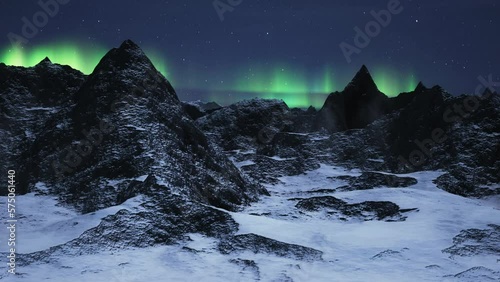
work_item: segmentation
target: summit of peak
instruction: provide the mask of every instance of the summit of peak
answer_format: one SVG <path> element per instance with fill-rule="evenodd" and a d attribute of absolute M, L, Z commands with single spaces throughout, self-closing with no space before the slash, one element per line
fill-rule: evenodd
<path fill-rule="evenodd" d="M 416 87 L 414 91 L 415 92 L 421 92 L 428 89 L 424 84 L 420 81 Z"/>
<path fill-rule="evenodd" d="M 118 49 L 123 50 L 139 50 L 143 51 L 141 49 L 136 43 L 129 39 L 127 39 L 122 43 Z"/>
<path fill-rule="evenodd" d="M 378 92 L 378 88 L 375 83 L 368 69 L 364 64 L 360 69 L 353 78 L 349 84 L 346 88 L 353 87 L 358 87 L 362 89 L 367 92 Z"/>
<path fill-rule="evenodd" d="M 104 56 L 96 67 L 94 72 L 103 72 L 111 70 L 115 71 L 123 69 L 136 70 L 136 71 L 145 73 L 149 70 L 155 69 L 153 64 L 147 56 L 139 46 L 131 40 L 126 40 L 117 48 L 113 48 Z"/>
<path fill-rule="evenodd" d="M 52 61 L 47 57 L 46 57 L 36 65 L 51 64 L 52 64 Z"/>

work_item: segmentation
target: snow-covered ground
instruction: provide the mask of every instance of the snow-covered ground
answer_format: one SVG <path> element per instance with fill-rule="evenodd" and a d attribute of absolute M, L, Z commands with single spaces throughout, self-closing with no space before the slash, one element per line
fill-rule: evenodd
<path fill-rule="evenodd" d="M 16 246 L 16 252 L 20 254 L 30 253 L 44 250 L 57 245 L 62 244 L 79 237 L 85 231 L 98 225 L 104 217 L 114 214 L 121 209 L 136 210 L 141 209 L 138 205 L 142 202 L 140 196 L 130 199 L 122 205 L 112 207 L 95 212 L 81 215 L 73 210 L 59 206 L 57 200 L 52 196 L 36 196 L 34 192 L 26 195 L 16 197 L 17 211 Z M 4 238 L 8 238 L 9 234 L 7 228 L 2 228 L 0 234 Z M 3 253 L 7 251 L 7 244 L 4 244 L 0 249 Z M 1 217 L 2 222 L 6 222 L 7 218 Z M 6 201 L 5 197 L 1 198 L 4 204 Z"/>
<path fill-rule="evenodd" d="M 481 281 L 481 274 L 491 275 L 490 270 L 500 270 L 500 258 L 490 255 L 480 255 L 467 257 L 453 256 L 441 251 L 453 245 L 452 239 L 463 230 L 471 228 L 487 229 L 489 224 L 500 224 L 500 212 L 497 202 L 465 198 L 448 193 L 437 188 L 432 181 L 443 173 L 438 171 L 426 171 L 403 175 L 417 179 L 418 184 L 405 188 L 378 188 L 370 190 L 339 192 L 334 190 L 347 183 L 330 177 L 346 175 L 359 176 L 361 171 L 323 165 L 318 169 L 298 176 L 281 177 L 281 184 L 265 186 L 272 195 L 262 197 L 260 201 L 237 213 L 230 213 L 240 226 L 238 234 L 252 233 L 287 243 L 300 245 L 323 251 L 322 261 L 303 261 L 248 251 L 223 255 L 217 249 L 217 240 L 197 234 L 189 234 L 189 239 L 175 245 L 115 251 L 104 251 L 96 255 L 85 255 L 74 257 L 58 257 L 58 264 L 36 263 L 16 270 L 24 276 L 10 280 L 12 276 L 4 276 L 5 281 L 104 281 L 108 282 L 129 281 Z M 59 206 L 55 197 L 32 193 L 17 197 L 18 211 L 18 253 L 26 253 L 44 249 L 72 240 L 88 229 L 97 225 L 100 219 L 121 209 L 140 209 L 141 195 L 129 200 L 121 205 L 90 214 L 81 215 L 67 208 Z M 392 201 L 403 209 L 418 208 L 405 214 L 407 220 L 394 222 L 380 221 L 344 221 L 318 216 L 313 213 L 301 213 L 295 206 L 297 199 L 324 195 L 334 196 L 349 203 L 368 201 Z M 6 252 L 7 229 L 2 227 L 0 234 L 0 251 Z M 6 197 L 0 197 L 1 209 L 5 210 Z M 2 212 L 2 224 L 7 220 Z M 467 270 L 466 274 L 456 275 Z"/>

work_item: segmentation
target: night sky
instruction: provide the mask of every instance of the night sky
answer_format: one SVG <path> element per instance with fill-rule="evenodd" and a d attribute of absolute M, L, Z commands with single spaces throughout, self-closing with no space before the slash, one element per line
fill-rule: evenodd
<path fill-rule="evenodd" d="M 380 90 L 390 96 L 413 89 L 420 80 L 427 86 L 439 84 L 452 94 L 473 93 L 479 82 L 477 77 L 492 74 L 495 81 L 500 81 L 500 2 L 493 0 L 425 0 L 421 1 L 401 0 L 397 10 L 384 25 L 371 25 L 370 42 L 359 48 L 354 44 L 355 26 L 363 30 L 374 18 L 370 11 L 387 10 L 389 5 L 396 5 L 397 0 L 347 0 L 343 1 L 323 0 L 217 0 L 218 13 L 213 0 L 132 1 L 58 0 L 58 10 L 51 6 L 51 16 L 35 1 L 0 0 L 0 61 L 10 65 L 32 66 L 46 56 L 56 62 L 69 65 L 89 74 L 106 51 L 120 45 L 123 40 L 131 39 L 142 47 L 156 66 L 171 81 L 181 100 L 214 100 L 222 105 L 252 97 L 281 98 L 291 106 L 322 105 L 328 93 L 342 90 L 363 63 L 369 68 Z M 340 46 L 343 41 L 359 51 L 351 54 L 349 63 Z M 32 24 L 42 26 L 34 32 L 23 34 L 24 18 Z M 40 0 L 49 3 L 57 0 Z"/>

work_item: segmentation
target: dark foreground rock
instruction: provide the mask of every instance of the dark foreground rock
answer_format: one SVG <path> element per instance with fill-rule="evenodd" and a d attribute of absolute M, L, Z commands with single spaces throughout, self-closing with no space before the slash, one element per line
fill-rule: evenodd
<path fill-rule="evenodd" d="M 214 102 L 210 102 L 206 103 L 199 101 L 196 101 L 192 102 L 182 102 L 182 106 L 184 111 L 194 120 L 195 120 L 206 115 L 218 110 L 222 108 L 221 106 Z"/>
<path fill-rule="evenodd" d="M 242 274 L 246 274 L 247 273 L 251 275 L 256 281 L 260 281 L 260 270 L 256 262 L 252 260 L 243 259 L 237 258 L 239 259 L 231 259 L 228 261 L 242 268 L 241 269 Z"/>
<path fill-rule="evenodd" d="M 191 200 L 231 210 L 255 200 L 265 189 L 242 175 L 238 170 L 205 134 L 197 128 L 192 119 L 183 111 L 182 106 L 170 82 L 157 71 L 151 62 L 136 44 L 129 40 L 108 52 L 81 86 L 72 88 L 74 93 L 68 93 L 73 103 L 47 118 L 34 138 L 23 143 L 18 160 L 10 163 L 23 176 L 18 183 L 19 190 L 30 191 L 37 182 L 44 182 L 66 204 L 72 205 L 85 213 L 119 204 L 141 191 L 137 180 L 153 175 L 157 179 L 140 185 L 152 185 L 160 183 Z M 56 92 L 61 86 L 57 84 L 50 91 Z M 21 85 L 29 83 L 21 80 L 17 83 Z M 60 72 L 65 72 L 58 67 L 53 67 Z M 35 76 L 35 79 L 46 80 Z"/>
<path fill-rule="evenodd" d="M 454 278 L 458 281 L 468 282 L 485 281 L 500 281 L 500 271 L 496 271 L 482 266 L 476 266 L 478 267 L 473 267 L 462 272 L 452 275 L 447 275 L 443 278 Z"/>
<path fill-rule="evenodd" d="M 200 128 L 215 140 L 223 149 L 227 151 L 231 150 L 246 149 L 259 143 L 265 143 L 269 142 L 274 134 L 284 128 L 284 123 L 287 119 L 289 114 L 289 108 L 282 100 L 275 100 L 253 99 L 251 100 L 239 102 L 216 111 L 211 114 L 198 119 L 196 123 Z"/>
<path fill-rule="evenodd" d="M 87 76 L 71 67 L 51 63 L 48 57 L 33 67 L 29 68 L 0 65 L 0 139 L 2 144 L 0 148 L 0 171 L 19 170 L 19 163 L 26 162 L 25 155 L 29 154 L 30 146 L 39 135 L 46 127 L 46 121 L 74 104 L 74 94 L 84 82 Z M 22 180 L 16 187 L 16 193 L 23 194 L 27 192 L 29 188 Z M 0 195 L 6 195 L 6 189 L 0 189 Z M 25 179 L 24 174 L 22 179 L 15 179 L 18 181 Z M 50 125 L 55 128 L 57 123 Z"/>
<path fill-rule="evenodd" d="M 461 231 L 459 235 L 455 236 L 452 241 L 454 245 L 443 250 L 443 252 L 448 253 L 453 256 L 472 256 L 489 254 L 495 256 L 500 256 L 500 225 L 489 224 L 489 229 L 469 229 Z"/>
<path fill-rule="evenodd" d="M 285 243 L 275 240 L 254 234 L 243 234 L 230 237 L 220 242 L 219 247 L 220 252 L 224 254 L 237 253 L 246 251 L 250 251 L 256 253 L 272 254 L 277 256 L 290 258 L 298 260 L 305 260 L 310 261 L 317 260 L 321 260 L 322 252 L 314 249 L 298 245 Z"/>
<path fill-rule="evenodd" d="M 34 191 L 39 183 L 48 188 L 43 192 L 58 199 L 59 204 L 83 213 L 91 213 L 121 204 L 129 200 L 138 201 L 138 208 L 123 208 L 101 219 L 99 225 L 86 231 L 77 238 L 66 243 L 36 253 L 19 255 L 19 266 L 41 262 L 57 263 L 59 257 L 98 253 L 102 251 L 172 244 L 184 239 L 186 233 L 197 233 L 221 239 L 236 233 L 238 226 L 231 216 L 217 208 L 236 211 L 258 199 L 259 195 L 267 192 L 263 187 L 240 172 L 214 142 L 202 132 L 184 110 L 170 82 L 158 72 L 144 53 L 134 42 L 128 40 L 107 53 L 88 77 L 68 67 L 53 65 L 47 60 L 32 68 L 0 67 L 0 115 L 14 121 L 15 117 L 26 118 L 26 126 L 17 120 L 18 128 L 6 126 L 1 118 L 0 133 L 1 140 L 8 139 L 6 146 L 0 146 L 1 167 L 17 170 L 16 185 L 20 194 Z M 6 156 L 15 152 L 15 159 Z"/>
<path fill-rule="evenodd" d="M 158 245 L 173 244 L 185 239 L 185 233 L 196 233 L 215 238 L 222 239 L 236 233 L 238 225 L 228 213 L 194 202 L 187 201 L 180 196 L 158 191 L 159 196 L 145 196 L 140 210 L 121 209 L 117 213 L 104 217 L 99 225 L 86 231 L 77 238 L 66 243 L 49 249 L 28 254 L 20 254 L 18 261 L 20 266 L 43 262 L 48 263 L 56 262 L 59 257 L 93 254 L 105 251 L 121 250 L 128 248 L 144 248 Z"/>
<path fill-rule="evenodd" d="M 406 217 L 402 216 L 399 206 L 391 202 L 385 201 L 368 201 L 359 203 L 351 204 L 332 196 L 322 196 L 320 197 L 315 197 L 299 200 L 296 206 L 299 209 L 310 212 L 317 211 L 326 211 L 327 214 L 331 215 L 335 215 L 342 220 L 347 220 L 352 217 L 367 220 L 404 221 Z"/>
<path fill-rule="evenodd" d="M 408 187 L 416 184 L 419 182 L 415 179 L 410 177 L 399 177 L 397 176 L 374 172 L 363 172 L 360 176 L 356 177 L 352 176 L 345 176 L 337 177 L 337 179 L 347 180 L 349 184 L 347 186 L 339 187 L 338 189 L 343 191 L 366 190 L 381 187 L 397 188 Z"/>

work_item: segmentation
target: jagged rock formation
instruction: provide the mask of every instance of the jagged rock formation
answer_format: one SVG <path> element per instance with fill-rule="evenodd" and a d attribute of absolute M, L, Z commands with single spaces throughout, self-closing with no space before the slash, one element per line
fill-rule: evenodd
<path fill-rule="evenodd" d="M 284 104 L 279 109 L 271 106 L 279 102 L 262 100 L 237 103 L 198 120 L 198 125 L 226 150 L 241 150 L 248 153 L 232 155 L 239 163 L 252 162 L 241 167 L 249 176 L 276 184 L 276 178 L 285 175 L 296 175 L 318 167 L 319 163 L 340 164 L 347 167 L 403 173 L 424 170 L 444 169 L 448 172 L 436 181 L 440 187 L 454 194 L 478 197 L 500 193 L 499 189 L 489 189 L 485 187 L 499 182 L 500 156 L 500 99 L 497 94 L 487 90 L 482 96 L 452 96 L 438 86 L 429 88 L 420 82 L 414 90 L 389 99 L 378 90 L 367 69 L 364 65 L 344 90 L 330 95 L 321 110 L 315 114 L 314 109 L 302 110 L 288 110 Z M 328 133 L 316 130 L 325 129 Z"/>
<path fill-rule="evenodd" d="M 261 253 L 274 254 L 278 256 L 291 258 L 299 260 L 321 260 L 322 252 L 314 249 L 302 246 L 285 243 L 261 236 L 253 234 L 246 234 L 242 235 L 238 235 L 222 240 L 218 247 L 222 254 L 228 254 L 248 250 L 254 253 Z"/>
<path fill-rule="evenodd" d="M 93 72 L 73 95 L 75 107 L 68 107 L 48 119 L 44 128 L 22 154 L 22 162 L 18 164 L 28 187 L 38 181 L 51 183 L 61 197 L 87 211 L 117 204 L 116 194 L 127 195 L 127 191 L 133 189 L 134 179 L 141 177 L 154 176 L 157 182 L 191 199 L 229 209 L 234 209 L 239 205 L 254 200 L 263 189 L 241 177 L 238 171 L 195 126 L 182 110 L 182 106 L 169 82 L 159 74 L 140 48 L 131 41 L 125 41 L 119 48 L 111 50 L 101 61 Z M 110 185 L 113 180 L 121 180 L 116 186 Z M 99 202 L 94 208 L 89 202 Z"/>
<path fill-rule="evenodd" d="M 214 102 L 210 102 L 206 103 L 199 101 L 196 101 L 192 102 L 182 102 L 182 105 L 185 112 L 194 120 L 204 116 L 222 108 L 221 106 Z"/>
<path fill-rule="evenodd" d="M 2 141 L 0 147 L 0 170 L 5 171 L 12 169 L 17 171 L 18 163 L 26 162 L 22 155 L 30 154 L 30 146 L 46 126 L 52 127 L 56 124 L 45 124 L 48 119 L 71 106 L 74 102 L 73 95 L 83 83 L 86 77 L 80 72 L 69 67 L 51 63 L 49 59 L 45 58 L 33 68 L 11 67 L 0 63 L 0 135 Z M 26 183 L 21 182 L 17 187 L 17 191 L 21 193 L 26 192 L 28 188 Z M 5 194 L 5 188 L 0 194 Z M 23 181 L 25 176 L 18 180 Z"/>
<path fill-rule="evenodd" d="M 378 118 L 387 113 L 388 109 L 387 103 L 388 99 L 383 93 L 379 91 L 367 68 L 363 65 L 362 67 L 342 92 L 337 92 L 330 94 L 325 103 L 318 116 L 317 127 L 323 127 L 332 132 L 337 131 L 342 131 L 350 129 L 362 128 L 369 124 Z"/>
<path fill-rule="evenodd" d="M 100 224 L 68 243 L 23 257 L 25 264 L 44 259 L 50 260 L 59 253 L 85 254 L 98 248 L 111 249 L 126 247 L 143 247 L 160 244 L 171 244 L 182 239 L 184 234 L 196 232 L 221 239 L 237 231 L 237 225 L 227 213 L 215 209 L 209 206 L 230 210 L 237 210 L 255 200 L 266 191 L 262 186 L 243 175 L 205 134 L 196 127 L 192 120 L 183 110 L 182 105 L 171 85 L 155 68 L 139 47 L 131 41 L 125 41 L 121 46 L 108 52 L 88 77 L 68 67 L 51 64 L 48 58 L 33 68 L 24 68 L 0 66 L 0 106 L 2 118 L 2 140 L 8 140 L 1 149 L 2 169 L 15 169 L 18 176 L 17 191 L 23 193 L 33 191 L 40 185 L 48 187 L 47 193 L 58 196 L 61 205 L 73 207 L 85 214 L 120 204 L 134 197 L 142 196 L 142 210 L 121 210 L 103 219 Z"/>
<path fill-rule="evenodd" d="M 359 218 L 365 220 L 380 220 L 401 221 L 405 219 L 401 214 L 399 206 L 391 202 L 385 201 L 368 201 L 359 203 L 349 204 L 344 201 L 331 196 L 323 196 L 319 197 L 313 197 L 300 200 L 296 205 L 297 208 L 305 211 L 317 211 L 324 210 L 328 215 L 335 216 L 344 221 L 350 218 Z"/>
<path fill-rule="evenodd" d="M 260 143 L 268 143 L 276 133 L 285 128 L 287 121 L 287 117 L 290 111 L 287 105 L 282 100 L 270 100 L 254 99 L 251 100 L 239 102 L 219 110 L 196 121 L 197 125 L 205 132 L 206 132 L 217 141 L 224 150 L 235 150 L 240 149 Z"/>
<path fill-rule="evenodd" d="M 500 278 L 500 271 L 496 271 L 488 268 L 479 266 L 480 267 L 474 267 L 459 273 L 453 275 L 449 275 L 442 277 L 447 279 L 454 278 L 460 281 L 498 281 Z"/>
<path fill-rule="evenodd" d="M 460 234 L 453 238 L 453 246 L 450 247 L 443 250 L 443 252 L 448 253 L 452 256 L 471 256 L 489 254 L 496 256 L 500 256 L 500 225 L 490 224 L 488 229 L 469 229 L 461 231 Z"/>
<path fill-rule="evenodd" d="M 427 169 L 444 169 L 449 172 L 438 179 L 439 187 L 456 194 L 476 197 L 500 193 L 500 191 L 484 188 L 484 186 L 500 182 L 498 171 L 500 171 L 500 99 L 497 94 L 488 89 L 480 96 L 466 95 L 454 97 L 438 86 L 427 88 L 421 81 L 414 91 L 401 94 L 393 98 L 382 98 L 365 66 L 363 66 L 343 92 L 330 94 L 318 116 L 318 125 L 332 132 L 331 138 L 336 149 L 337 161 L 348 163 L 356 163 L 356 167 L 366 167 L 395 172 L 409 172 Z M 368 163 L 367 159 L 379 159 L 384 160 L 379 164 Z M 359 112 L 369 114 L 360 117 Z M 362 128 L 362 130 L 348 130 L 353 128 Z M 362 120 L 366 122 L 350 122 Z"/>
<path fill-rule="evenodd" d="M 386 175 L 381 173 L 371 172 L 363 172 L 359 177 L 349 176 L 340 176 L 335 178 L 338 179 L 346 180 L 349 184 L 345 186 L 337 188 L 343 191 L 362 190 L 373 189 L 379 187 L 389 187 L 393 188 L 408 187 L 416 184 L 419 182 L 415 179 L 410 177 L 399 177 L 392 175 Z"/>
<path fill-rule="evenodd" d="M 310 132 L 312 127 L 313 129 L 317 121 L 318 111 L 311 105 L 309 108 L 305 110 L 300 108 L 293 108 L 290 110 L 291 112 L 287 126 L 285 128 L 286 131 L 302 133 Z"/>

